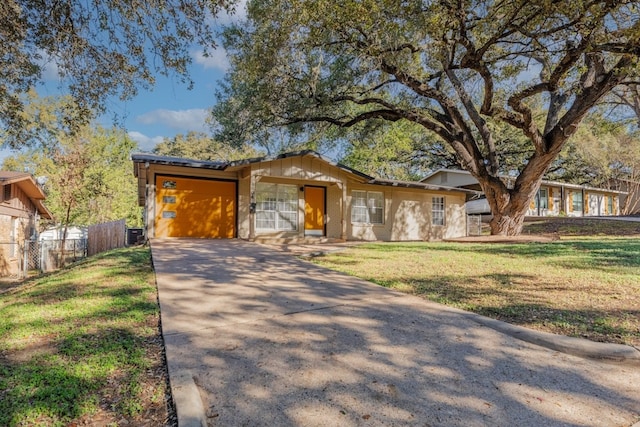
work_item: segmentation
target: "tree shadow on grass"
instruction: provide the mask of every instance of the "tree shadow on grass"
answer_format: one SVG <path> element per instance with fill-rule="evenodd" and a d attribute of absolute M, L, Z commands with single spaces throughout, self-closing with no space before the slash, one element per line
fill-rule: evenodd
<path fill-rule="evenodd" d="M 157 348 L 158 307 L 151 285 L 143 282 L 117 283 L 105 279 L 106 275 L 98 275 L 91 283 L 85 283 L 81 273 L 86 266 L 92 268 L 99 264 L 120 270 L 118 274 L 131 277 L 137 273 L 126 272 L 127 265 L 147 262 L 140 269 L 149 271 L 149 252 L 116 253 L 99 256 L 94 259 L 50 275 L 13 295 L 5 295 L 8 304 L 1 306 L 0 340 L 0 425 L 64 425 L 81 417 L 93 424 L 92 414 L 98 411 L 105 420 L 135 419 L 140 410 L 140 383 L 149 368 L 160 369 L 161 366 L 147 366 L 151 363 L 161 363 L 161 358 L 144 353 L 151 348 Z M 163 395 L 156 411 L 165 413 Z M 159 415 L 158 424 L 167 416 Z"/>
<path fill-rule="evenodd" d="M 71 333 L 56 341 L 50 342 L 45 349 L 26 348 L 0 360 L 0 389 L 4 390 L 0 404 L 0 425 L 28 425 L 41 423 L 45 425 L 58 425 L 100 410 L 122 414 L 122 407 L 111 408 L 104 403 L 115 400 L 124 405 L 136 398 L 127 386 L 130 379 L 139 367 L 147 368 L 144 356 L 143 338 L 126 329 L 110 329 L 91 333 Z"/>
<path fill-rule="evenodd" d="M 640 267 L 640 239 L 605 239 L 601 240 L 586 240 L 558 241 L 549 243 L 507 244 L 480 244 L 452 243 L 433 244 L 428 247 L 428 251 L 447 251 L 454 250 L 458 252 L 480 253 L 488 255 L 503 255 L 526 258 L 531 257 L 545 259 L 551 258 L 551 263 L 566 268 L 599 268 L 622 267 Z M 397 250 L 405 250 L 409 252 L 415 252 L 408 248 L 400 246 Z"/>
<path fill-rule="evenodd" d="M 521 294 L 516 293 L 519 281 L 536 279 L 534 276 L 511 274 L 490 274 L 465 278 L 444 276 L 433 277 L 428 279 L 400 278 L 396 282 L 407 283 L 412 293 L 439 303 L 450 305 L 502 321 L 526 327 L 541 328 L 551 332 L 569 336 L 587 338 L 594 341 L 628 344 L 640 347 L 640 310 L 555 308 L 550 306 L 546 292 L 553 292 L 571 290 L 560 285 L 549 285 L 539 284 L 538 294 L 527 294 L 528 301 L 520 301 Z M 497 282 L 497 286 L 482 286 L 485 280 Z M 496 299 L 504 301 L 497 304 L 493 303 Z"/>

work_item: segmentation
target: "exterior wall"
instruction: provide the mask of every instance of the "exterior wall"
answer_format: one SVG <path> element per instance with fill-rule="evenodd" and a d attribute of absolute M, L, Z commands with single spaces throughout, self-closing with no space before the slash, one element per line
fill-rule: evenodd
<path fill-rule="evenodd" d="M 462 187 L 475 184 L 478 184 L 478 181 L 472 176 L 468 173 L 450 170 L 451 171 L 439 171 L 435 174 L 421 181 L 428 184 L 441 185 L 451 187 Z"/>
<path fill-rule="evenodd" d="M 301 180 L 294 180 L 277 177 L 264 176 L 257 182 L 268 183 L 294 185 L 299 188 L 304 188 L 305 185 L 311 185 L 325 188 L 326 201 L 325 206 L 325 237 L 333 239 L 342 239 L 342 185 L 334 182 Z M 305 204 L 304 191 L 298 190 L 298 217 L 297 230 L 293 231 L 274 231 L 256 230 L 254 227 L 254 216 L 247 213 L 244 217 L 239 214 L 240 219 L 247 225 L 242 228 L 242 233 L 238 233 L 238 237 L 251 239 L 254 238 L 303 239 L 305 236 L 304 224 L 305 216 Z M 254 236 L 246 232 L 247 229 L 254 229 Z M 250 192 L 245 199 L 250 200 Z"/>
<path fill-rule="evenodd" d="M 466 230 L 465 193 L 436 191 L 356 183 L 353 175 L 313 156 L 295 156 L 291 157 L 237 166 L 227 171 L 221 171 L 199 168 L 151 164 L 147 170 L 147 185 L 145 203 L 145 219 L 147 226 L 147 237 L 155 237 L 154 231 L 156 190 L 155 183 L 157 175 L 171 175 L 195 178 L 215 178 L 237 181 L 237 215 L 236 234 L 238 238 L 263 240 L 280 239 L 295 241 L 305 239 L 304 221 L 305 211 L 304 186 L 324 187 L 326 196 L 325 211 L 325 237 L 332 239 L 357 240 L 434 240 L 465 236 Z M 254 202 L 257 183 L 296 185 L 298 192 L 298 222 L 296 231 L 256 230 L 255 215 L 250 208 Z M 380 191 L 384 194 L 384 224 L 351 224 L 351 190 Z M 432 226 L 432 197 L 445 197 L 445 226 Z"/>
<path fill-rule="evenodd" d="M 542 185 L 541 189 L 547 191 L 547 208 L 542 204 L 538 208 L 538 202 L 535 200 L 531 202 L 526 216 L 554 216 L 565 215 L 574 217 L 589 216 L 608 216 L 620 214 L 619 199 L 619 194 L 592 189 L 574 188 L 568 187 L 562 188 L 559 186 Z M 573 203 L 573 195 L 577 193 L 582 195 L 582 209 L 575 209 Z M 609 198 L 612 198 L 612 207 L 609 206 Z"/>
<path fill-rule="evenodd" d="M 12 184 L 11 197 L 9 200 L 3 200 L 0 204 L 0 277 L 16 275 L 20 272 L 20 263 L 25 240 L 29 239 L 31 231 L 35 224 L 33 218 L 36 208 L 25 193 L 16 184 Z M 4 192 L 3 185 L 0 191 Z M 12 234 L 14 237 L 13 241 L 11 238 Z"/>
<path fill-rule="evenodd" d="M 251 165 L 251 174 L 255 176 L 259 179 L 263 177 L 269 177 L 280 178 L 288 180 L 294 180 L 301 183 L 326 182 L 331 183 L 338 183 L 342 182 L 346 179 L 343 172 L 334 166 L 314 157 L 306 156 L 293 157 L 256 163 Z"/>
<path fill-rule="evenodd" d="M 348 240 L 364 240 L 371 241 L 376 240 L 391 241 L 414 240 L 439 240 L 445 238 L 461 237 L 466 235 L 466 226 L 465 195 L 461 194 L 441 192 L 429 192 L 424 190 L 400 189 L 381 186 L 361 184 L 351 184 L 348 188 L 347 200 L 349 209 L 346 213 L 346 218 L 348 222 Z M 382 224 L 373 224 L 351 223 L 352 190 L 375 191 L 384 192 L 384 220 Z M 445 197 L 445 226 L 432 225 L 432 197 Z"/>
<path fill-rule="evenodd" d="M 305 185 L 324 187 L 326 196 L 325 215 L 325 238 L 342 239 L 342 187 L 346 179 L 345 173 L 338 168 L 312 156 L 294 156 L 286 158 L 260 162 L 250 165 L 250 172 L 251 178 L 248 184 L 247 201 L 245 205 L 249 206 L 251 202 L 251 194 L 256 190 L 251 186 L 259 182 L 281 184 L 296 185 L 299 189 L 303 189 Z M 254 215 L 243 215 L 239 213 L 239 216 L 244 223 L 238 236 L 242 238 L 273 239 L 305 239 L 304 221 L 305 209 L 304 191 L 298 191 L 298 218 L 297 231 L 275 231 L 255 230 Z"/>

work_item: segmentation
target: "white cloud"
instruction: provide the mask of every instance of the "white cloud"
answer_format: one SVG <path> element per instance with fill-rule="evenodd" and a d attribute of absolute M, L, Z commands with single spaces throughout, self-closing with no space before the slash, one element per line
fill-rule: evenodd
<path fill-rule="evenodd" d="M 160 124 L 177 130 L 186 131 L 196 131 L 205 132 L 209 129 L 206 123 L 206 119 L 209 113 L 206 109 L 169 110 L 165 109 L 157 109 L 138 116 L 136 117 L 136 121 L 142 124 L 148 125 Z"/>
<path fill-rule="evenodd" d="M 163 136 L 150 137 L 136 131 L 129 131 L 128 134 L 129 137 L 138 143 L 138 148 L 142 151 L 151 151 L 156 145 L 164 140 Z"/>
<path fill-rule="evenodd" d="M 192 51 L 191 55 L 195 62 L 196 63 L 202 65 L 206 69 L 214 69 L 226 72 L 229 67 L 229 61 L 225 48 L 219 47 L 214 50 L 210 51 L 206 57 L 204 51 L 200 50 Z"/>

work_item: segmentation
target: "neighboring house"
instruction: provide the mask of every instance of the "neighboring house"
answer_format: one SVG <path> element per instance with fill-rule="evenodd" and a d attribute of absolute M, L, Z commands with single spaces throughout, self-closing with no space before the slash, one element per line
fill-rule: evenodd
<path fill-rule="evenodd" d="M 14 172 L 0 171 L 0 276 L 8 276 L 18 274 L 21 267 L 22 251 L 24 247 L 24 242 L 36 236 L 39 218 L 51 219 L 52 215 L 44 205 L 45 194 L 30 174 Z"/>
<path fill-rule="evenodd" d="M 526 214 L 528 216 L 556 216 L 560 215 L 575 216 L 603 216 L 620 215 L 620 198 L 626 195 L 625 192 L 551 181 L 543 180 L 538 192 L 532 201 Z M 466 189 L 481 190 L 479 183 L 468 171 L 440 169 L 425 177 L 421 182 L 436 185 L 451 185 Z M 468 214 L 485 214 L 490 213 L 489 205 L 486 199 L 469 200 L 467 206 Z M 511 184 L 511 178 L 506 177 L 507 187 Z"/>
<path fill-rule="evenodd" d="M 133 154 L 134 173 L 138 180 L 139 204 L 145 207 L 146 237 L 170 237 L 237 238 L 256 240 L 302 241 L 307 238 L 323 238 L 345 240 L 432 240 L 465 236 L 466 230 L 465 199 L 472 191 L 431 184 L 376 179 L 340 164 L 334 163 L 311 150 L 279 155 L 274 158 L 260 158 L 229 162 L 200 161 L 144 154 Z"/>

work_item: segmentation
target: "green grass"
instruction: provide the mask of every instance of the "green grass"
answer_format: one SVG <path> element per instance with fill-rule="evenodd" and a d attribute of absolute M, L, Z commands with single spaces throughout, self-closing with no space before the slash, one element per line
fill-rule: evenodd
<path fill-rule="evenodd" d="M 76 422 L 109 424 L 124 419 L 134 422 L 144 412 L 153 413 L 163 421 L 166 417 L 165 382 L 160 372 L 164 372 L 161 343 L 158 339 L 159 311 L 148 249 L 137 248 L 112 251 L 91 258 L 62 271 L 30 281 L 0 296 L 0 425 L 12 426 L 33 425 L 61 426 Z"/>
<path fill-rule="evenodd" d="M 523 230 L 523 234 L 558 234 L 564 236 L 596 236 L 600 235 L 615 236 L 623 236 L 640 235 L 640 222 L 625 221 L 587 217 L 547 217 L 543 218 L 526 218 Z"/>
<path fill-rule="evenodd" d="M 318 264 L 357 276 L 381 285 L 427 298 L 434 301 L 536 329 L 573 336 L 585 337 L 597 341 L 629 344 L 640 348 L 640 239 L 625 237 L 591 237 L 557 241 L 549 243 L 504 244 L 432 243 L 376 243 L 363 245 L 313 260 Z"/>

